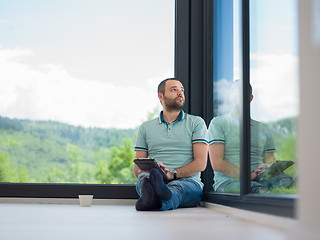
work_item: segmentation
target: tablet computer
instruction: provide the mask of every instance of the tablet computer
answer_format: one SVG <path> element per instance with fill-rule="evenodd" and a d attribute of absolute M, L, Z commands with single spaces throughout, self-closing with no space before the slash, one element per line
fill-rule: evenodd
<path fill-rule="evenodd" d="M 150 158 L 136 158 L 134 161 L 137 166 L 142 170 L 150 171 L 153 167 L 154 168 L 158 169 L 161 174 L 163 175 L 164 179 L 167 179 L 167 176 L 163 170 L 155 160 L 156 159 Z"/>
<path fill-rule="evenodd" d="M 263 178 L 269 178 L 274 176 L 282 172 L 295 163 L 291 160 L 276 160 L 273 162 L 261 172 L 258 176 L 260 179 Z"/>

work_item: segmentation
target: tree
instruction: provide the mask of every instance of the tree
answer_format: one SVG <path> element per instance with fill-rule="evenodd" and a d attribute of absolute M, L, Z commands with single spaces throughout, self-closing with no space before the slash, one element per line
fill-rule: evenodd
<path fill-rule="evenodd" d="M 15 168 L 10 167 L 10 161 L 9 156 L 7 153 L 0 151 L 0 182 L 29 182 L 29 177 L 27 173 L 26 169 L 21 167 Z"/>
<path fill-rule="evenodd" d="M 98 183 L 107 184 L 130 184 L 135 183 L 136 180 L 134 176 L 132 171 L 133 165 L 133 160 L 135 155 L 133 150 L 133 146 L 132 139 L 127 138 L 124 140 L 124 144 L 118 147 L 112 147 L 111 150 L 112 156 L 109 162 L 103 161 L 99 161 L 96 165 L 96 170 L 94 175 Z"/>
<path fill-rule="evenodd" d="M 0 152 L 0 182 L 10 182 L 10 178 L 12 175 L 13 174 L 9 166 L 9 156 L 8 154 L 4 152 Z"/>
<path fill-rule="evenodd" d="M 67 144 L 67 147 L 68 157 L 71 161 L 71 163 L 68 168 L 66 176 L 67 182 L 84 183 L 88 183 L 92 182 L 92 165 L 84 162 L 82 150 L 77 146 L 71 144 Z"/>

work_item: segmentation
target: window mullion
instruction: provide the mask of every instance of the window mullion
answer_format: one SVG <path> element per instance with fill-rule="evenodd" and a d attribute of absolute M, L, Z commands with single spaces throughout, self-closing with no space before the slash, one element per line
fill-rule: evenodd
<path fill-rule="evenodd" d="M 240 39 L 242 48 L 240 51 L 241 56 L 240 63 L 240 68 L 242 71 L 242 109 L 241 113 L 240 134 L 240 152 L 241 156 L 240 157 L 240 195 L 242 196 L 246 195 L 250 193 L 250 150 L 251 146 L 250 139 L 250 97 L 248 89 L 249 89 L 250 75 L 250 59 L 249 26 L 249 0 L 242 0 L 240 4 L 240 10 L 241 8 L 240 16 L 241 20 L 240 33 Z"/>

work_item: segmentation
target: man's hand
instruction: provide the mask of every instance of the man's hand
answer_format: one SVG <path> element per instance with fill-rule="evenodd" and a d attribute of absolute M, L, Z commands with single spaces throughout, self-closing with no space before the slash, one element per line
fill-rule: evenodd
<path fill-rule="evenodd" d="M 251 180 L 255 180 L 259 174 L 258 175 L 258 171 L 257 173 L 256 170 L 252 172 L 251 173 L 251 177 L 250 178 Z"/>
<path fill-rule="evenodd" d="M 265 168 L 269 166 L 268 164 L 264 163 L 262 163 L 255 171 L 251 172 L 251 180 L 254 180 Z"/>
<path fill-rule="evenodd" d="M 147 158 L 148 156 L 148 152 L 139 150 L 136 150 L 135 158 Z M 134 176 L 138 178 L 139 175 L 143 172 L 147 172 L 149 171 L 141 170 L 135 163 L 133 169 Z"/>
<path fill-rule="evenodd" d="M 157 162 L 157 163 L 163 171 L 167 174 L 168 171 L 169 173 L 169 171 L 163 163 L 159 162 Z M 138 177 L 141 173 L 145 172 L 149 173 L 149 171 L 147 170 L 141 170 L 139 167 L 138 173 Z"/>
<path fill-rule="evenodd" d="M 173 174 L 172 174 L 169 170 L 163 163 L 159 162 L 158 163 L 158 164 L 165 173 L 167 175 L 167 179 L 165 180 L 173 180 L 174 178 Z"/>

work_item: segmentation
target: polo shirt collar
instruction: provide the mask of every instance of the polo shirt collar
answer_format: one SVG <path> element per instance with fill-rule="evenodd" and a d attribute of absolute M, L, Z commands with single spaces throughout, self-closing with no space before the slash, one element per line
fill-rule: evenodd
<path fill-rule="evenodd" d="M 174 122 L 180 121 L 185 118 L 185 114 L 183 110 L 181 108 L 181 110 L 177 118 Z M 166 123 L 166 122 L 163 117 L 163 111 L 161 111 L 159 115 L 159 124 Z"/>

